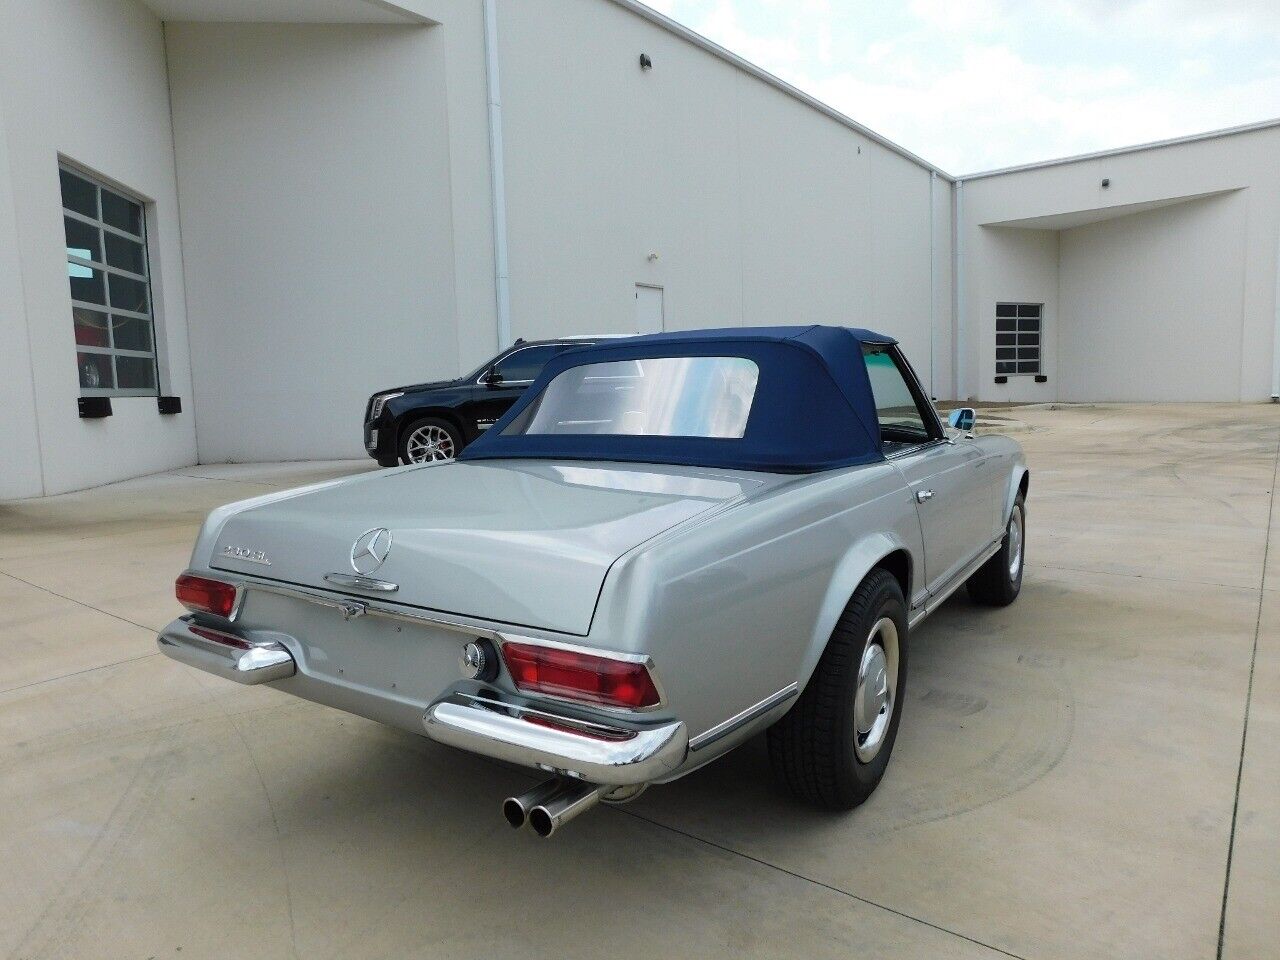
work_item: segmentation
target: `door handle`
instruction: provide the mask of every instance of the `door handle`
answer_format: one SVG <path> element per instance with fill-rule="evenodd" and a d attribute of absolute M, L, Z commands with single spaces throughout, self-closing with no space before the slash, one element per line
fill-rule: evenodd
<path fill-rule="evenodd" d="M 923 504 L 934 497 L 933 490 L 918 490 L 915 495 L 917 502 Z"/>

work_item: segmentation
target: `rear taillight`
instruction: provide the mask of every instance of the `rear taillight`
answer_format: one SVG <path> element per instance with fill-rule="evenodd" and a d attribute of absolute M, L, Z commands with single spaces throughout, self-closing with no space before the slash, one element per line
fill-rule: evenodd
<path fill-rule="evenodd" d="M 522 691 L 546 694 L 590 703 L 627 708 L 641 708 L 656 705 L 661 699 L 647 667 L 642 663 L 631 662 L 550 647 L 506 641 L 502 647 L 502 654 L 516 687 Z"/>
<path fill-rule="evenodd" d="M 175 593 L 179 602 L 192 611 L 208 613 L 224 618 L 230 618 L 235 609 L 238 588 L 231 584 L 191 574 L 183 574 L 177 578 L 175 585 Z"/>

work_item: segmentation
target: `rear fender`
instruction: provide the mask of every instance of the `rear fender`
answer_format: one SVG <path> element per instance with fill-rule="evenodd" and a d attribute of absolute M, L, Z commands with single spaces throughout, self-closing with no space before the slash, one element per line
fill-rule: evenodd
<path fill-rule="evenodd" d="M 921 569 L 920 556 L 916 550 L 891 533 L 875 532 L 856 542 L 845 554 L 836 566 L 819 610 L 797 679 L 803 689 L 816 667 L 840 618 L 854 593 L 865 578 L 884 558 L 896 551 L 905 550 L 911 558 L 912 577 Z M 905 600 L 909 612 L 911 602 L 909 589 Z"/>

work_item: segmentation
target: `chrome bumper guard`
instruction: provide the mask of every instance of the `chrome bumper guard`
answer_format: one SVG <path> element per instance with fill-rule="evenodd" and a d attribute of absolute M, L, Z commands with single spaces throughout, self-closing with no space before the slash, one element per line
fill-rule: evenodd
<path fill-rule="evenodd" d="M 156 639 L 160 651 L 174 660 L 235 682 L 249 685 L 265 683 L 292 677 L 296 672 L 295 660 L 284 646 L 275 642 L 257 643 L 223 630 L 201 627 L 185 617 L 172 622 Z"/>
<path fill-rule="evenodd" d="M 688 732 L 681 720 L 654 727 L 608 725 L 559 714 L 508 699 L 492 690 L 473 694 L 456 690 L 432 704 L 422 717 L 426 733 L 435 741 L 481 755 L 605 785 L 616 786 L 642 784 L 667 776 L 680 766 L 688 753 Z"/>

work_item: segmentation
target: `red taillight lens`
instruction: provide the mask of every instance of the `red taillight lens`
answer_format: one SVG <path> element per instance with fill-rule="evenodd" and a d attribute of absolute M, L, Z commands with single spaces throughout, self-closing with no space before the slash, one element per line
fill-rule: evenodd
<path fill-rule="evenodd" d="M 234 610 L 237 592 L 236 587 L 231 584 L 190 574 L 183 574 L 176 579 L 175 591 L 178 601 L 192 611 L 209 613 L 228 619 Z"/>
<path fill-rule="evenodd" d="M 596 704 L 633 708 L 653 706 L 661 701 L 658 691 L 645 665 L 554 648 L 511 642 L 502 645 L 503 656 L 516 686 L 521 690 L 558 696 Z"/>

